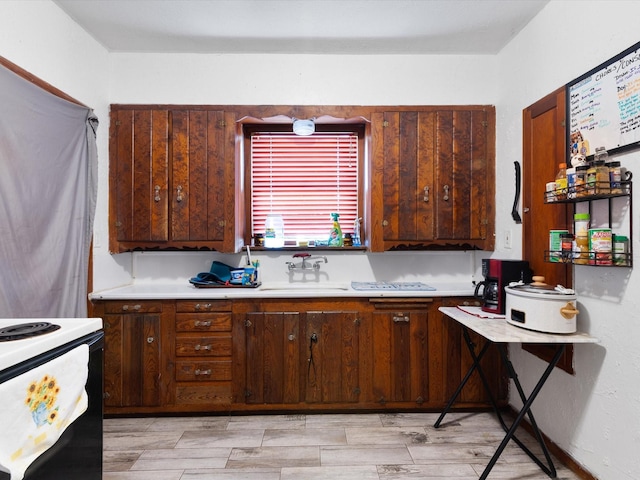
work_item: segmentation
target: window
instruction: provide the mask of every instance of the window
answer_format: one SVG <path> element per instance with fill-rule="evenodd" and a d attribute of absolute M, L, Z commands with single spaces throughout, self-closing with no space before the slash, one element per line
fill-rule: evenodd
<path fill-rule="evenodd" d="M 278 132 L 268 133 L 257 131 L 250 135 L 250 209 L 252 234 L 264 232 L 266 216 L 271 213 L 283 215 L 286 242 L 292 244 L 297 240 L 327 240 L 332 222 L 330 214 L 336 211 L 340 216 L 340 222 L 343 233 L 352 233 L 354 222 L 359 216 L 359 202 L 361 135 L 354 131 L 317 132 L 310 136 L 297 136 L 289 132 Z"/>

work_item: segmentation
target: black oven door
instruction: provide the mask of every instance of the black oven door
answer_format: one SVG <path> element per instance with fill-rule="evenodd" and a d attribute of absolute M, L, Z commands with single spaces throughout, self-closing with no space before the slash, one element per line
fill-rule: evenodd
<path fill-rule="evenodd" d="M 102 402 L 103 388 L 103 351 L 104 345 L 103 332 L 97 332 L 76 340 L 57 349 L 0 372 L 0 383 L 21 374 L 71 350 L 81 344 L 89 344 L 89 369 L 86 387 L 88 398 L 88 409 L 68 427 L 57 442 L 30 465 L 25 474 L 24 480 L 102 480 L 103 420 Z M 0 480 L 10 480 L 9 474 L 0 471 Z"/>

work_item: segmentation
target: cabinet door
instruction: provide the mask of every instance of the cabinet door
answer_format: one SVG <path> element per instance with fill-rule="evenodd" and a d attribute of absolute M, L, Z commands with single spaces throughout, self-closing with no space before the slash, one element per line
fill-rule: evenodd
<path fill-rule="evenodd" d="M 300 379 L 302 360 L 300 356 L 300 340 L 299 335 L 300 321 L 298 313 L 273 312 L 251 312 L 243 315 L 245 328 L 246 370 L 246 382 L 245 395 L 246 403 L 253 404 L 297 404 L 300 400 Z"/>
<path fill-rule="evenodd" d="M 302 348 L 306 348 L 305 370 L 305 398 L 308 403 L 320 403 L 357 402 L 360 396 L 359 379 L 359 331 L 360 321 L 358 311 L 344 311 L 326 312 L 312 311 L 306 313 L 305 338 L 302 339 Z"/>
<path fill-rule="evenodd" d="M 372 208 L 373 216 L 371 241 L 372 250 L 377 251 L 409 246 L 422 247 L 427 245 L 445 248 L 467 248 L 472 247 L 493 250 L 494 211 L 493 207 L 495 166 L 495 111 L 489 107 L 480 109 L 431 109 L 377 113 L 373 115 L 373 141 Z"/>
<path fill-rule="evenodd" d="M 373 398 L 378 402 L 382 404 L 397 402 L 409 402 L 420 405 L 429 400 L 429 390 L 428 386 L 429 372 L 428 323 L 428 306 L 423 310 L 403 310 L 400 304 L 395 310 L 374 312 L 373 317 Z"/>
<path fill-rule="evenodd" d="M 175 110 L 171 112 L 172 118 L 172 162 L 171 229 L 171 239 L 177 243 L 202 242 L 215 242 L 221 245 L 225 237 L 226 215 L 228 202 L 228 192 L 233 190 L 233 176 L 229 178 L 229 171 L 233 172 L 233 154 L 230 159 L 225 158 L 228 143 L 225 112 L 206 110 Z"/>
<path fill-rule="evenodd" d="M 161 318 L 159 314 L 141 314 L 105 315 L 104 381 L 105 407 L 127 407 L 160 406 L 163 398 L 163 389 L 161 385 Z"/>
<path fill-rule="evenodd" d="M 116 110 L 111 112 L 110 153 L 110 248 L 113 253 L 127 250 L 130 242 L 138 243 L 151 242 L 165 242 L 169 240 L 168 225 L 169 174 L 168 167 L 168 110 L 137 110 Z"/>

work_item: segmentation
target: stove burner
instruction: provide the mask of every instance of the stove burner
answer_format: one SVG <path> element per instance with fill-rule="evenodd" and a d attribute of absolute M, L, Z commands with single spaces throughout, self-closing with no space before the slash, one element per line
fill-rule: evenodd
<path fill-rule="evenodd" d="M 31 322 L 29 323 L 19 324 L 6 327 L 0 328 L 0 342 L 5 342 L 30 338 L 33 337 L 49 333 L 54 331 L 60 329 L 59 325 L 48 323 L 50 322 Z"/>

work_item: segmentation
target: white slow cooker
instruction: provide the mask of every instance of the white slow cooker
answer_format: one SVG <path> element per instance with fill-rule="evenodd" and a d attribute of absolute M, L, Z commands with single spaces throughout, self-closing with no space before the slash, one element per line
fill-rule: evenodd
<path fill-rule="evenodd" d="M 544 284 L 544 277 L 538 277 L 534 276 L 532 284 L 512 284 L 505 287 L 506 295 L 506 306 L 505 310 L 507 322 L 513 325 L 531 330 L 548 333 L 570 334 L 576 332 L 576 316 L 579 312 L 576 307 L 576 301 L 577 297 L 574 291 L 560 286 L 555 287 Z"/>

